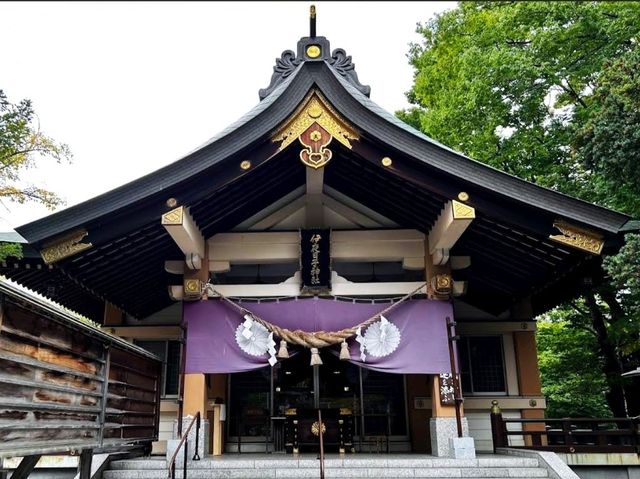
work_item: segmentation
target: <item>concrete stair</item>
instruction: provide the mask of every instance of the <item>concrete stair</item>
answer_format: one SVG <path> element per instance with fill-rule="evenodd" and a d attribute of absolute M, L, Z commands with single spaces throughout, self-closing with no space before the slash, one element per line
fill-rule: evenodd
<path fill-rule="evenodd" d="M 325 460 L 325 475 L 326 479 L 337 478 L 404 478 L 408 477 L 423 478 L 483 478 L 487 479 L 508 478 L 530 479 L 537 478 L 548 478 L 547 470 L 539 466 L 537 459 L 492 455 L 479 456 L 475 459 L 451 459 L 420 455 L 395 454 L 391 455 L 329 455 Z M 210 457 L 189 463 L 188 479 L 222 478 L 241 479 L 319 478 L 319 462 L 314 455 L 288 456 L 256 454 L 244 454 Z M 167 479 L 167 464 L 164 458 L 141 458 L 112 462 L 108 470 L 103 473 L 103 479 Z M 182 469 L 177 467 L 176 478 L 182 478 Z"/>

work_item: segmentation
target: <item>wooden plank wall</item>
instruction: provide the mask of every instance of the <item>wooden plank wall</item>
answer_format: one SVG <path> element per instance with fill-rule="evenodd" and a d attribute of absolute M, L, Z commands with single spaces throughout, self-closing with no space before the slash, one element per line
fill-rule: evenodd
<path fill-rule="evenodd" d="M 135 442 L 149 442 L 157 439 L 157 423 L 159 416 L 159 390 L 161 363 L 132 349 L 110 341 L 103 335 L 92 334 L 70 323 L 48 317 L 47 312 L 28 307 L 3 295 L 0 314 L 0 457 L 78 451 Z"/>

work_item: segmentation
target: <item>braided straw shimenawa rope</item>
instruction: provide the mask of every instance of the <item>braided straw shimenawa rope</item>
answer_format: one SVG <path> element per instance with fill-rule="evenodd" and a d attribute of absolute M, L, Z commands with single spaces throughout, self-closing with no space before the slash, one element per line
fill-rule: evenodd
<path fill-rule="evenodd" d="M 413 296 L 426 286 L 426 282 L 417 288 L 386 308 L 364 321 L 355 326 L 337 331 L 326 332 L 322 331 L 310 332 L 299 330 L 292 331 L 286 328 L 282 328 L 261 318 L 254 313 L 231 300 L 218 292 L 209 284 L 205 286 L 205 295 L 208 287 L 216 295 L 244 314 L 249 314 L 257 322 L 262 325 L 277 336 L 291 344 L 302 346 L 308 348 L 321 348 L 338 344 L 355 335 L 357 330 L 360 328 L 364 329 L 379 320 L 381 316 L 386 314 L 405 301 Z"/>

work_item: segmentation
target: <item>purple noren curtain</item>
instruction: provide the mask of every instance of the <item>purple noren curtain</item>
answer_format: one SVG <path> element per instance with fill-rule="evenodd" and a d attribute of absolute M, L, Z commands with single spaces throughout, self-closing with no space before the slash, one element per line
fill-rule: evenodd
<path fill-rule="evenodd" d="M 394 373 L 417 373 L 434 374 L 450 372 L 450 366 L 446 327 L 446 317 L 453 317 L 451 304 L 443 301 L 421 299 L 405 301 L 384 316 L 399 328 L 401 335 L 400 346 L 388 356 L 377 358 L 367 354 L 365 363 L 360 361 L 359 344 L 352 339 L 348 341 L 353 363 L 375 370 Z M 267 366 L 268 355 L 254 357 L 241 350 L 235 339 L 235 330 L 243 320 L 241 312 L 221 300 L 209 300 L 184 303 L 184 320 L 188 328 L 186 354 L 186 373 L 229 373 L 246 371 Z M 310 298 L 263 302 L 242 302 L 243 306 L 267 321 L 290 330 L 319 331 L 335 331 L 358 324 L 386 308 L 390 303 L 367 304 L 314 297 Z M 328 353 L 324 350 L 320 350 L 321 355 Z M 331 349 L 339 350 L 339 345 Z"/>

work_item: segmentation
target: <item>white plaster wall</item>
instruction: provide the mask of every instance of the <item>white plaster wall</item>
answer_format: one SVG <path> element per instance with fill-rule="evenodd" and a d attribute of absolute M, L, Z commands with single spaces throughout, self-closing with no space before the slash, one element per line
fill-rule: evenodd
<path fill-rule="evenodd" d="M 490 415 L 488 411 L 465 411 L 465 415 L 467 419 L 469 427 L 469 433 L 474 439 L 477 452 L 493 452 L 493 446 L 490 419 Z M 521 411 L 514 411 L 502 410 L 503 418 L 521 418 Z M 510 444 L 515 446 L 524 444 L 522 436 L 512 436 L 510 439 Z M 522 430 L 520 424 L 509 424 L 509 430 Z"/>

